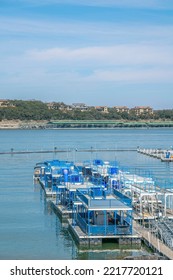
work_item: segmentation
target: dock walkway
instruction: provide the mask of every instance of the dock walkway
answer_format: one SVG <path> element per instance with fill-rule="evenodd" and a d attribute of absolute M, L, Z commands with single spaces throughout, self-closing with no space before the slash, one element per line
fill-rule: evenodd
<path fill-rule="evenodd" d="M 153 235 L 150 231 L 144 228 L 135 221 L 133 221 L 133 223 L 134 229 L 142 235 L 142 238 L 147 245 L 156 251 L 160 254 L 164 256 L 168 259 L 173 260 L 173 250 L 172 250 L 167 246 L 158 238 Z"/>
<path fill-rule="evenodd" d="M 168 151 L 169 150 L 157 149 L 143 149 L 139 148 L 138 147 L 137 152 L 145 155 L 148 156 L 159 159 L 164 162 L 173 162 L 172 150 L 171 149 L 171 153 L 169 157 L 167 157 L 165 156 Z"/>

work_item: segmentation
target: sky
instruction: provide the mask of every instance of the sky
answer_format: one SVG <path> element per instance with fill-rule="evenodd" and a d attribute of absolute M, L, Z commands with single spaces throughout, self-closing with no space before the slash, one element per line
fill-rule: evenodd
<path fill-rule="evenodd" d="M 41 100 L 45 102 L 62 102 L 69 104 L 81 102 L 87 105 L 104 106 L 127 106 L 131 108 L 135 106 L 150 106 L 156 109 L 173 109 L 173 0 L 147 0 L 143 1 L 137 0 L 0 0 L 0 99 L 6 99 Z"/>

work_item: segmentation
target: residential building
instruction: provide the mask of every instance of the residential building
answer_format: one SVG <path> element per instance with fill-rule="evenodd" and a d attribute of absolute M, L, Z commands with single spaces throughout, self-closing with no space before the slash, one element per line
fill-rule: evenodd
<path fill-rule="evenodd" d="M 71 106 L 69 106 L 65 104 L 62 102 L 49 102 L 51 103 L 46 103 L 48 108 L 48 109 L 57 110 L 65 111 L 66 110 L 70 110 Z"/>
<path fill-rule="evenodd" d="M 9 101 L 5 99 L 0 99 L 0 107 L 8 107 L 8 105 Z"/>
<path fill-rule="evenodd" d="M 87 111 L 89 107 L 84 103 L 73 103 L 72 105 L 72 109 L 77 109 L 81 111 Z"/>
<path fill-rule="evenodd" d="M 108 107 L 106 106 L 96 106 L 95 109 L 100 112 L 104 113 L 108 113 Z"/>
<path fill-rule="evenodd" d="M 130 110 L 128 107 L 124 106 L 116 106 L 112 107 L 117 110 L 116 111 L 119 113 L 125 113 L 123 112 L 128 113 L 129 113 L 129 109 Z"/>
<path fill-rule="evenodd" d="M 9 101 L 11 100 L 5 99 L 0 99 L 0 107 L 16 107 L 12 104 L 13 103 Z"/>
<path fill-rule="evenodd" d="M 137 116 L 138 116 L 142 114 L 146 114 L 150 115 L 153 114 L 153 109 L 151 107 L 147 106 L 137 106 L 131 109 Z"/>

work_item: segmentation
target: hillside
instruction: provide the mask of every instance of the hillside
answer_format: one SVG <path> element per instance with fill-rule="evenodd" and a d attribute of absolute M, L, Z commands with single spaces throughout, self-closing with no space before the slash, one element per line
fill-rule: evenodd
<path fill-rule="evenodd" d="M 100 128 L 133 127 L 172 127 L 173 119 L 173 110 L 153 110 L 149 113 L 144 111 L 140 114 L 136 111 L 132 109 L 127 112 L 117 111 L 116 107 L 109 108 L 105 111 L 101 111 L 99 107 L 88 107 L 84 110 L 79 108 L 77 109 L 65 104 L 61 102 L 54 103 L 54 107 L 49 107 L 48 104 L 41 101 L 8 100 L 0 103 L 0 129 L 34 128 Z M 151 108 L 149 107 L 139 107 L 142 108 Z"/>

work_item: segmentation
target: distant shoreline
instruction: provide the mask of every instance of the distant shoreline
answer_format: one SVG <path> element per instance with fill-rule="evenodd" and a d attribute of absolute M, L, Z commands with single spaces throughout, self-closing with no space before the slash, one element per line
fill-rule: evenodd
<path fill-rule="evenodd" d="M 149 121 L 151 122 L 145 121 L 128 121 L 130 122 L 124 121 L 117 121 L 109 120 L 111 121 L 99 120 L 100 121 L 94 120 L 87 120 L 89 121 L 83 120 L 71 120 L 49 121 L 45 121 L 47 120 L 40 121 L 30 120 L 32 121 L 10 120 L 2 120 L 4 121 L 0 121 L 0 130 L 18 130 L 16 129 L 23 130 L 30 129 L 34 130 L 35 129 L 58 130 L 100 130 L 98 129 L 102 130 L 127 129 L 144 129 L 165 128 L 163 129 L 169 128 L 173 128 L 173 121 Z"/>

